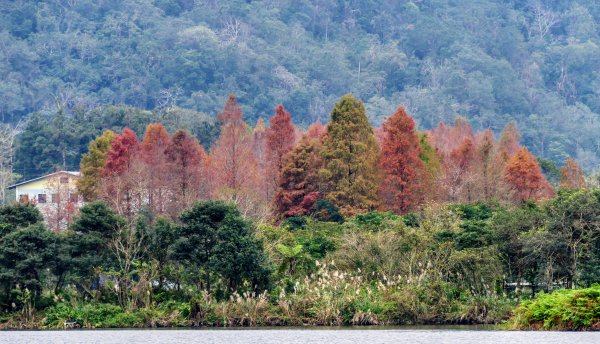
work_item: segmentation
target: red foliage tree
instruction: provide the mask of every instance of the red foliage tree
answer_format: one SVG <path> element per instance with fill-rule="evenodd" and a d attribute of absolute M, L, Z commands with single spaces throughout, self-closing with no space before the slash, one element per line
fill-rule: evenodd
<path fill-rule="evenodd" d="M 270 200 L 276 191 L 280 174 L 284 164 L 284 157 L 293 149 L 295 142 L 295 128 L 292 122 L 290 113 L 285 110 L 283 105 L 279 104 L 275 110 L 275 114 L 269 119 L 270 126 L 266 131 L 266 150 L 267 164 L 265 173 L 267 180 L 265 187 Z"/>
<path fill-rule="evenodd" d="M 559 171 L 561 172 L 560 185 L 561 188 L 585 188 L 586 186 L 583 170 L 576 160 L 569 158 L 565 161 L 565 166 Z"/>
<path fill-rule="evenodd" d="M 140 149 L 138 140 L 136 135 L 131 129 L 125 128 L 121 134 L 116 136 L 112 141 L 111 148 L 107 153 L 107 159 L 103 170 L 101 174 L 103 178 L 101 185 L 99 194 L 101 198 L 108 202 L 118 213 L 127 217 L 129 221 L 133 221 L 133 216 L 137 210 L 141 207 L 144 200 L 144 192 L 142 186 L 147 178 L 147 172 L 145 166 L 138 157 Z"/>
<path fill-rule="evenodd" d="M 139 142 L 135 133 L 130 128 L 125 128 L 122 133 L 114 138 L 111 144 L 111 149 L 108 151 L 105 166 L 102 173 L 104 176 L 117 175 L 121 174 L 129 168 L 133 159 L 139 152 Z"/>
<path fill-rule="evenodd" d="M 384 178 L 380 188 L 380 196 L 385 209 L 395 211 L 399 213 L 405 213 L 415 208 L 422 197 L 422 180 L 424 173 L 424 166 L 419 157 L 420 151 L 419 139 L 416 132 L 414 120 L 408 115 L 403 107 L 399 107 L 395 113 L 383 123 L 383 139 L 379 164 L 384 174 Z"/>
<path fill-rule="evenodd" d="M 236 95 L 230 94 L 222 112 L 218 114 L 217 118 L 222 124 L 242 121 L 243 114 L 241 109 L 237 102 Z"/>
<path fill-rule="evenodd" d="M 178 216 L 180 212 L 191 205 L 195 200 L 208 198 L 207 191 L 204 187 L 204 182 L 203 178 L 206 167 L 207 157 L 203 147 L 199 143 L 196 138 L 192 137 L 185 130 L 178 130 L 173 136 L 170 144 L 165 151 L 169 172 L 169 178 L 173 195 L 171 204 L 169 208 L 170 215 L 174 218 Z"/>
<path fill-rule="evenodd" d="M 156 123 L 147 125 L 145 132 L 144 138 L 140 145 L 141 155 L 142 159 L 146 166 L 148 173 L 148 177 L 146 180 L 146 186 L 148 198 L 148 205 L 154 214 L 164 214 L 166 211 L 166 207 L 168 200 L 171 196 L 168 191 L 169 185 L 169 168 L 167 164 L 167 158 L 165 153 L 170 144 L 170 139 L 166 130 L 162 124 Z"/>
<path fill-rule="evenodd" d="M 523 202 L 531 199 L 538 200 L 553 196 L 554 192 L 552 188 L 543 175 L 539 166 L 534 156 L 525 148 L 520 148 L 508 161 L 504 173 L 504 178 L 514 192 L 514 197 L 517 202 Z"/>

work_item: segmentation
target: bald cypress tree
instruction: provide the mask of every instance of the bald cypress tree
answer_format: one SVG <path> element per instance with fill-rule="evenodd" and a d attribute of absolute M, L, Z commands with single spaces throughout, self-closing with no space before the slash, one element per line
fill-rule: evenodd
<path fill-rule="evenodd" d="M 381 146 L 381 154 L 379 165 L 384 174 L 380 189 L 380 194 L 384 209 L 404 213 L 415 208 L 423 197 L 423 179 L 425 171 L 424 165 L 420 157 L 420 145 L 419 138 L 416 132 L 414 120 L 408 115 L 403 107 L 399 107 L 395 113 L 383 123 L 383 140 Z"/>
<path fill-rule="evenodd" d="M 321 153 L 324 163 L 319 173 L 325 198 L 340 208 L 343 215 L 348 216 L 375 209 L 378 205 L 378 192 L 380 179 L 377 164 L 379 156 L 379 151 L 372 127 L 366 118 L 364 104 L 351 95 L 344 95 L 335 106 L 331 114 L 331 120 L 327 127 L 327 132 L 325 136 Z"/>
<path fill-rule="evenodd" d="M 116 134 L 112 131 L 106 130 L 103 134 L 95 138 L 89 145 L 89 151 L 82 157 L 80 165 L 81 177 L 77 182 L 77 189 L 87 202 L 97 199 L 97 189 L 100 181 L 101 173 L 106 161 L 107 153 L 111 148 L 112 141 Z"/>

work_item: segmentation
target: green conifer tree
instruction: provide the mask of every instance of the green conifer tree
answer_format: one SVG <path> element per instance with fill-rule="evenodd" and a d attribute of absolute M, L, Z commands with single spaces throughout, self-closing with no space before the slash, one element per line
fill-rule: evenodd
<path fill-rule="evenodd" d="M 107 153 L 111 147 L 111 142 L 116 135 L 113 131 L 107 130 L 101 135 L 90 143 L 88 153 L 83 156 L 80 165 L 81 177 L 77 183 L 78 192 L 83 196 L 86 201 L 91 201 L 96 199 L 96 190 L 99 180 L 101 172 L 105 165 Z"/>
<path fill-rule="evenodd" d="M 366 118 L 364 104 L 351 95 L 344 95 L 331 112 L 331 120 L 327 127 L 321 154 L 324 160 L 324 164 L 319 173 L 325 198 L 340 208 L 342 215 L 351 216 L 355 214 L 372 210 L 378 207 L 378 197 L 377 193 L 380 181 L 377 165 L 379 150 L 372 127 Z"/>

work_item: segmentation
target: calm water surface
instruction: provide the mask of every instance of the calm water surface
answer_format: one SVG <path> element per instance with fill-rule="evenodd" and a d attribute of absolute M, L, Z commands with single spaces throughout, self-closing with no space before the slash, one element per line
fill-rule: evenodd
<path fill-rule="evenodd" d="M 428 329 L 382 328 L 368 329 L 236 329 L 174 330 L 82 330 L 60 331 L 18 331 L 0 332 L 0 343 L 67 343 L 72 344 L 115 343 L 142 343 L 146 344 L 179 343 L 185 344 L 200 343 L 228 344 L 233 343 L 269 344 L 274 343 L 325 343 L 329 344 L 346 343 L 356 344 L 363 343 L 433 343 L 437 344 L 448 343 L 503 343 L 512 344 L 573 343 L 577 344 L 600 343 L 600 332 L 527 332 L 462 329 Z"/>

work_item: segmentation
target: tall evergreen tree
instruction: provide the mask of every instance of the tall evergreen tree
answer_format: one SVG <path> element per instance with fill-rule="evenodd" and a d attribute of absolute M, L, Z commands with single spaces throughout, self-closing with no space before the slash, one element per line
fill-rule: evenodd
<path fill-rule="evenodd" d="M 494 141 L 494 137 L 490 129 L 477 136 L 477 146 L 476 177 L 476 191 L 480 200 L 501 199 L 506 198 L 507 190 L 505 182 L 503 180 L 502 175 L 504 168 L 506 162 L 497 155 L 497 146 Z"/>
<path fill-rule="evenodd" d="M 319 172 L 326 198 L 341 209 L 343 215 L 348 216 L 375 209 L 378 205 L 378 192 L 380 179 L 377 166 L 379 151 L 372 127 L 368 121 L 363 103 L 350 95 L 344 95 L 332 110 L 330 123 L 328 124 L 321 154 L 324 160 L 324 166 Z"/>

